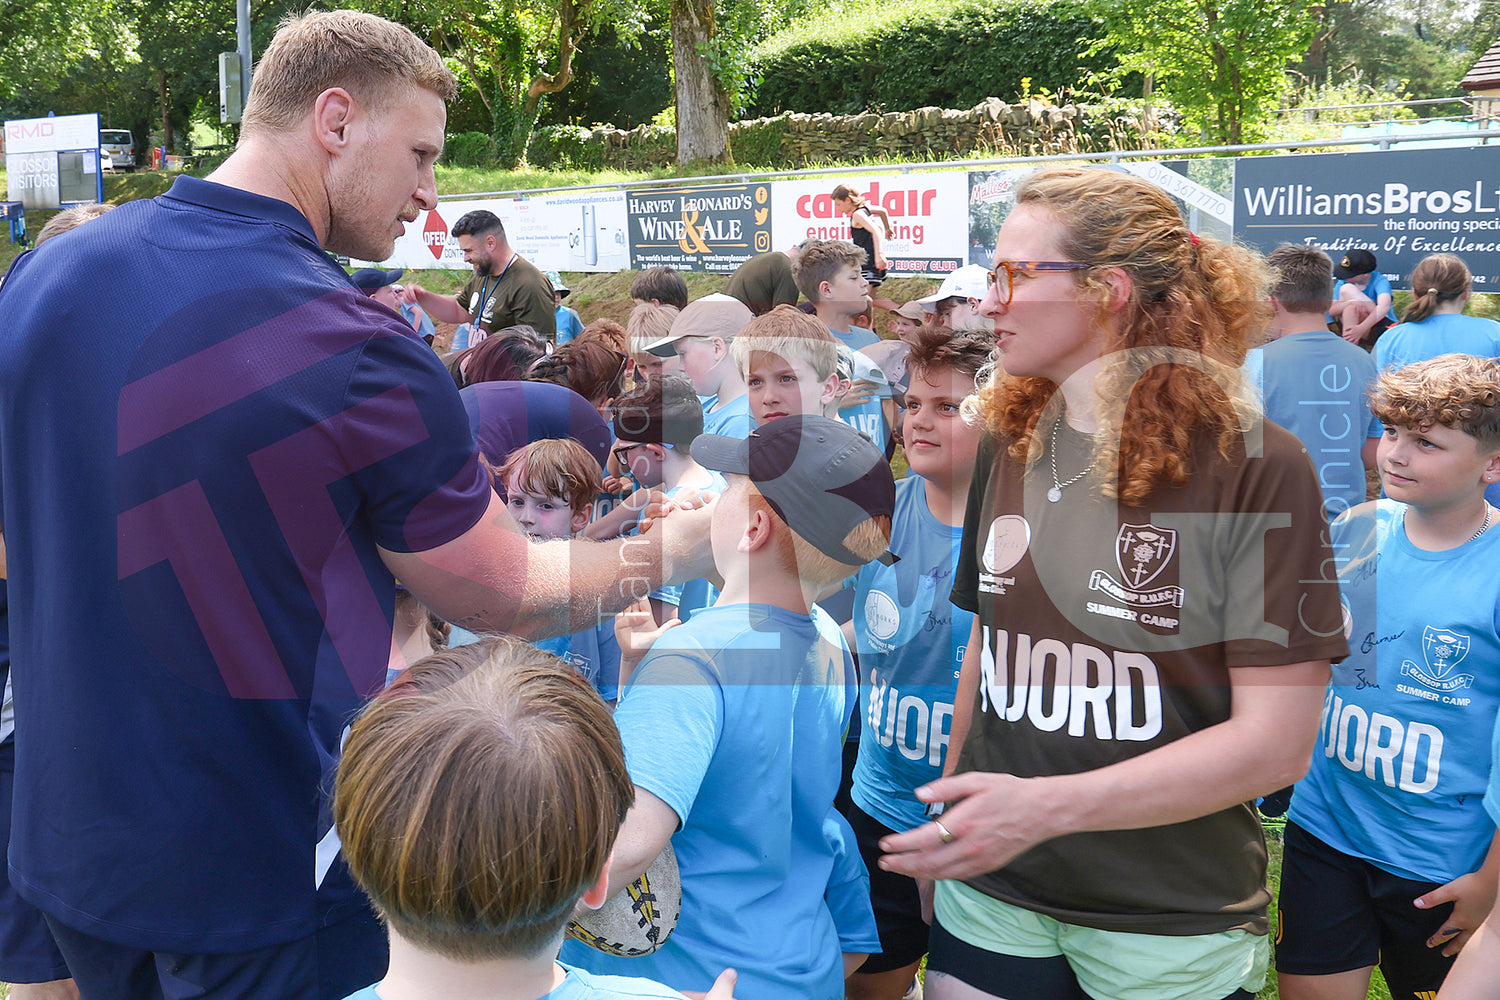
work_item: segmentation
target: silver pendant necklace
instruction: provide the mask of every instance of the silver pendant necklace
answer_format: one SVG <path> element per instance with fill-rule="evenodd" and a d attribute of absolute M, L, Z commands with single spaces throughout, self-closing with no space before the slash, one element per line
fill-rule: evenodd
<path fill-rule="evenodd" d="M 1052 480 L 1053 486 L 1047 491 L 1047 498 L 1050 503 L 1058 503 L 1061 499 L 1063 490 L 1086 476 L 1093 468 L 1095 464 L 1092 460 L 1085 469 L 1065 482 L 1060 482 L 1056 459 L 1058 431 L 1062 421 L 1062 417 L 1060 413 L 1054 422 L 1049 442 L 1049 448 Z"/>

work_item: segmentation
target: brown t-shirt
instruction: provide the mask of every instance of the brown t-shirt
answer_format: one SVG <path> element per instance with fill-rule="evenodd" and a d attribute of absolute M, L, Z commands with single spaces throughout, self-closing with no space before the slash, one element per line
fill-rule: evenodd
<path fill-rule="evenodd" d="M 517 254 L 499 277 L 475 274 L 455 296 L 459 305 L 467 311 L 472 320 L 490 332 L 519 324 L 530 325 L 550 342 L 556 337 L 556 306 L 553 288 L 545 275 L 529 262 Z M 479 301 L 483 291 L 484 303 Z"/>
<path fill-rule="evenodd" d="M 1135 756 L 1229 719 L 1229 668 L 1283 665 L 1345 656 L 1337 582 L 1313 468 L 1298 440 L 1267 421 L 1251 433 L 1227 462 L 1204 434 L 1194 450 L 1192 479 L 1183 487 L 1158 489 L 1141 508 L 1104 499 L 1090 476 L 1064 489 L 1058 502 L 1048 501 L 1053 469 L 1046 456 L 1030 471 L 1004 453 L 1009 441 L 984 440 L 974 475 L 952 601 L 977 615 L 985 643 L 979 694 L 956 770 L 1010 773 L 1025 777 L 1086 772 Z M 1248 803 L 1191 821 L 1156 828 L 1073 834 L 1041 844 L 998 870 L 967 881 L 990 896 L 1068 922 L 1107 930 L 1177 935 L 1206 934 L 1240 927 L 1262 935 L 1267 931 L 1264 842 L 1255 809 Z M 1058 435 L 1057 469 L 1063 482 L 1090 464 L 1092 441 L 1062 422 Z"/>

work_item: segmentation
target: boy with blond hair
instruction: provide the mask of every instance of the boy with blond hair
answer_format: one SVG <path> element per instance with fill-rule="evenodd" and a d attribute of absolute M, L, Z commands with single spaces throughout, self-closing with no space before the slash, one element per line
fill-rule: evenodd
<path fill-rule="evenodd" d="M 407 670 L 353 723 L 338 771 L 333 814 L 351 871 L 374 903 L 390 939 L 390 965 L 381 981 L 352 995 L 348 1000 L 414 1000 L 481 995 L 499 1000 L 609 1000 L 614 997 L 682 1000 L 676 992 L 650 981 L 594 975 L 556 962 L 566 925 L 579 904 L 596 909 L 606 900 L 611 849 L 634 794 L 617 729 L 597 695 L 553 658 L 516 639 L 500 637 L 433 655 Z M 709 997 L 726 1000 L 732 992 L 734 974 L 726 971 Z"/>
<path fill-rule="evenodd" d="M 751 321 L 731 343 L 731 356 L 746 384 L 751 416 L 761 425 L 778 418 L 796 414 L 821 414 L 834 397 L 839 383 L 835 373 L 838 357 L 838 341 L 821 322 L 792 306 L 781 305 Z"/>
<path fill-rule="evenodd" d="M 629 349 L 637 372 L 646 378 L 680 374 L 680 364 L 675 354 L 668 356 L 651 353 L 647 347 L 669 336 L 679 311 L 675 306 L 645 302 L 636 304 L 627 319 L 625 330 L 629 341 Z"/>
<path fill-rule="evenodd" d="M 1492 571 L 1500 557 L 1500 532 L 1483 490 L 1500 478 L 1500 361 L 1452 354 L 1384 372 L 1375 381 L 1372 410 L 1384 427 L 1375 456 L 1387 498 L 1355 506 L 1330 525 L 1351 655 L 1334 666 L 1310 771 L 1295 787 L 1288 816 L 1278 912 L 1277 968 L 1280 993 L 1288 1000 L 1361 1000 L 1378 963 L 1394 997 L 1430 997 L 1439 989 L 1455 956 L 1494 901 L 1500 846 L 1483 798 L 1492 776 L 1490 738 L 1500 701 L 1500 577 Z"/>
<path fill-rule="evenodd" d="M 886 553 L 895 488 L 885 457 L 868 441 L 840 422 L 817 416 L 789 416 L 759 427 L 747 440 L 706 434 L 693 443 L 694 460 L 727 476 L 728 488 L 715 506 L 712 529 L 714 557 L 725 586 L 715 604 L 673 630 L 670 650 L 659 643 L 647 654 L 624 691 L 617 714 L 637 795 L 611 864 L 611 890 L 634 880 L 669 842 L 675 848 L 683 882 L 683 918 L 662 949 L 644 958 L 613 959 L 569 942 L 566 959 L 597 972 L 628 970 L 666 978 L 683 989 L 704 989 L 733 954 L 745 996 L 765 1000 L 841 997 L 845 972 L 838 932 L 824 896 L 834 870 L 837 839 L 824 829 L 839 782 L 841 741 L 855 693 L 852 663 L 837 626 L 812 603 L 868 561 Z"/>

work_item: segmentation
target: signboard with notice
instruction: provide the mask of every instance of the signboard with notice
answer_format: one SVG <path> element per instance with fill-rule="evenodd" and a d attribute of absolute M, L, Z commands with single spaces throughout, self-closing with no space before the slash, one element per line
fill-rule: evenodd
<path fill-rule="evenodd" d="M 772 249 L 770 215 L 771 184 L 749 184 L 629 191 L 626 195 L 629 229 L 631 268 L 638 270 L 665 265 L 684 271 L 731 272 L 752 257 Z"/>

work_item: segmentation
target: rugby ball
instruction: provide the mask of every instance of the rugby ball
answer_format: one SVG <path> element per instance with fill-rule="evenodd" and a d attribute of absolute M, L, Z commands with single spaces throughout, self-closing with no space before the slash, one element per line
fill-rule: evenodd
<path fill-rule="evenodd" d="M 682 893 L 679 869 L 675 853 L 670 842 L 641 876 L 597 910 L 585 910 L 567 926 L 568 935 L 603 953 L 619 957 L 636 957 L 653 953 L 661 947 L 674 930 L 681 913 Z"/>

